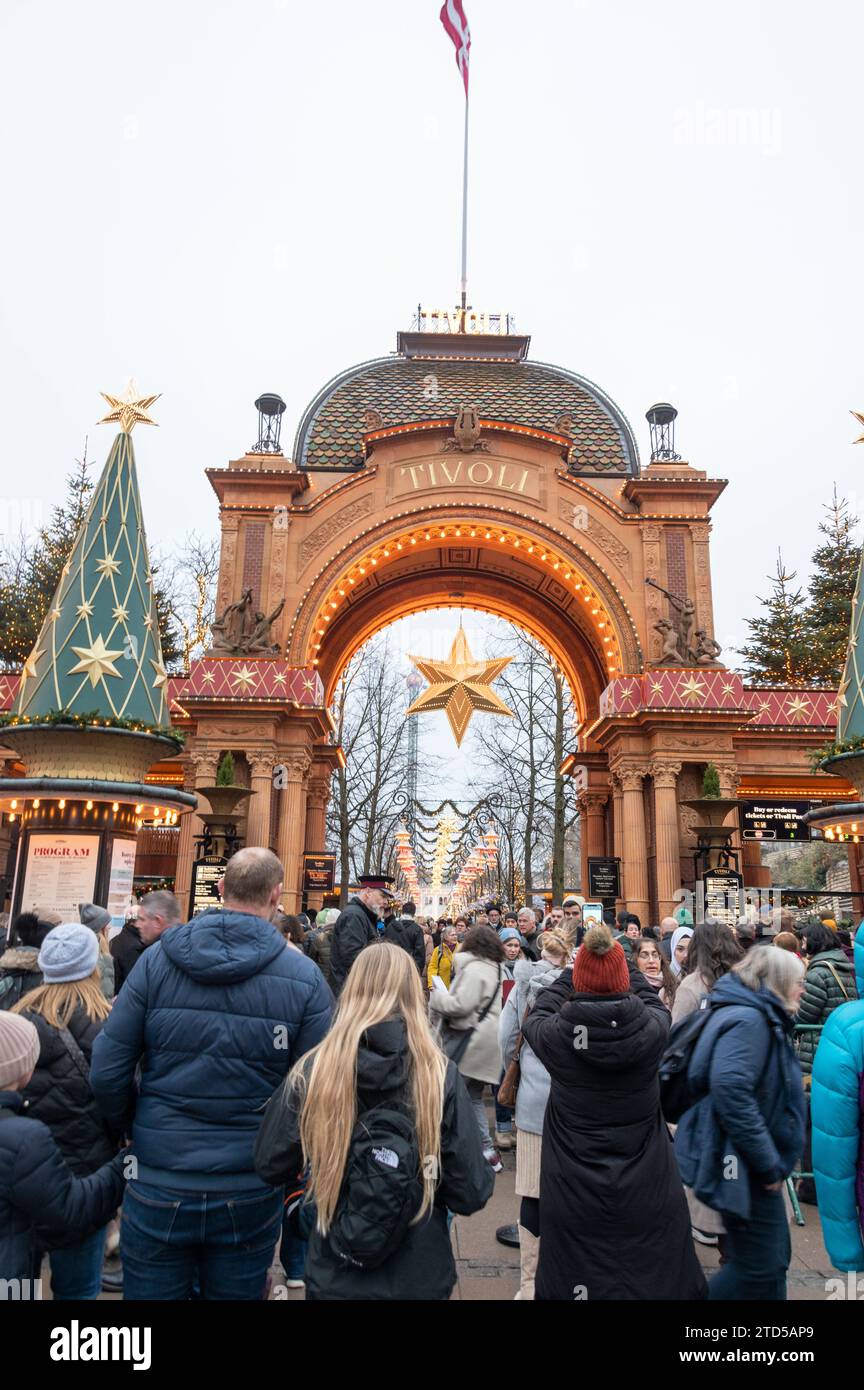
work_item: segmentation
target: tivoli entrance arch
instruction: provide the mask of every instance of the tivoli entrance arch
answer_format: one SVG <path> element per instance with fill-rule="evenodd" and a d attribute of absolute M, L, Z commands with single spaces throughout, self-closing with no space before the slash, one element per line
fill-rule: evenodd
<path fill-rule="evenodd" d="M 483 609 L 520 623 L 546 645 L 568 677 L 579 719 L 566 765 L 578 779 L 583 857 L 612 853 L 621 859 L 623 900 L 647 921 L 670 910 L 676 890 L 693 879 L 694 815 L 679 803 L 698 794 L 706 762 L 718 766 L 723 795 L 846 799 L 850 792 L 835 778 L 810 773 L 809 751 L 829 739 L 835 725 L 834 691 L 746 690 L 714 642 L 710 547 L 711 509 L 726 485 L 666 450 L 642 464 L 633 430 L 601 388 L 568 370 L 530 361 L 529 339 L 509 333 L 400 332 L 397 353 L 353 367 L 328 382 L 299 422 L 291 461 L 268 445 L 206 472 L 219 501 L 222 536 L 214 648 L 171 686 L 173 720 L 189 734 L 181 773 L 188 789 L 212 781 L 221 753 L 232 750 L 239 776 L 254 790 L 245 831 L 247 842 L 272 845 L 286 866 L 285 908 L 300 906 L 302 852 L 323 850 L 328 786 L 337 757 L 327 707 L 343 664 L 373 632 L 406 613 L 449 604 Z M 198 818 L 186 816 L 178 834 L 176 889 L 188 892 Z M 765 885 L 757 844 L 742 845 L 745 883 Z M 176 782 L 177 764 L 165 763 L 150 776 Z"/>

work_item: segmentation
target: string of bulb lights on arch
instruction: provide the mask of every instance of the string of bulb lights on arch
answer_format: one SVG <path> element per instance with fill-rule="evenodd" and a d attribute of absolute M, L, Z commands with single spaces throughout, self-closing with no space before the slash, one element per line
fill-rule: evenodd
<path fill-rule="evenodd" d="M 330 623 L 343 611 L 353 589 L 362 584 L 368 574 L 413 549 L 438 546 L 442 540 L 484 540 L 530 556 L 533 564 L 542 566 L 584 604 L 584 612 L 593 630 L 597 651 L 602 652 L 607 675 L 611 679 L 622 672 L 622 648 L 615 622 L 604 598 L 585 576 L 572 556 L 567 556 L 563 546 L 544 542 L 517 527 L 455 521 L 409 527 L 395 536 L 378 542 L 347 564 L 326 593 L 317 610 L 308 639 L 305 657 L 314 667 L 318 665 Z M 632 625 L 632 618 L 619 595 L 620 603 Z"/>

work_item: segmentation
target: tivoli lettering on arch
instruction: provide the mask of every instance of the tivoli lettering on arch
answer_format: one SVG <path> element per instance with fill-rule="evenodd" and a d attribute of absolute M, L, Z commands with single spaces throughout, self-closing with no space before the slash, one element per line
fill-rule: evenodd
<path fill-rule="evenodd" d="M 480 459 L 453 458 L 420 461 L 399 466 L 396 471 L 398 494 L 432 490 L 442 488 L 460 487 L 499 490 L 539 501 L 539 473 L 534 469 L 507 461 L 491 461 Z"/>

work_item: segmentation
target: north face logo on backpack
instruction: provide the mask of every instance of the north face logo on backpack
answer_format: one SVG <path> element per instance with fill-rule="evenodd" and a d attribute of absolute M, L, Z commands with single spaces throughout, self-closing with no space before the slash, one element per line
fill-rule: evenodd
<path fill-rule="evenodd" d="M 394 1169 L 399 1167 L 399 1160 L 398 1156 L 392 1149 L 386 1148 L 374 1148 L 372 1151 L 372 1157 L 379 1163 L 383 1165 Z"/>

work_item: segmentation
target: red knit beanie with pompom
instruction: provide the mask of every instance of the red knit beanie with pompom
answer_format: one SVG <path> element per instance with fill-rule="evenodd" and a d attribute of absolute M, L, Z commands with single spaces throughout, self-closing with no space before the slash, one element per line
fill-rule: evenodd
<path fill-rule="evenodd" d="M 615 941 L 609 928 L 603 924 L 589 929 L 575 958 L 572 975 L 573 988 L 578 993 L 605 995 L 628 993 L 630 988 L 630 976 L 625 953 L 621 945 Z"/>

